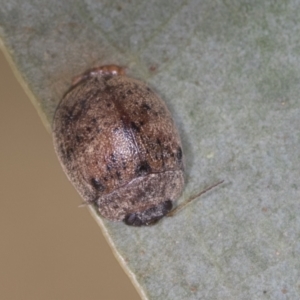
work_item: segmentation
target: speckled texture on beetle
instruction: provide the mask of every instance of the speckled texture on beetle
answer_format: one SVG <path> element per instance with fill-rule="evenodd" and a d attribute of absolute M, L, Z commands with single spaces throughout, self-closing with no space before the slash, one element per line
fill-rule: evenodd
<path fill-rule="evenodd" d="M 55 114 L 53 124 L 54 146 L 59 159 L 66 174 L 86 203 L 94 205 L 100 215 L 110 220 L 117 221 L 123 221 L 127 224 L 135 226 L 150 225 L 155 223 L 172 210 L 173 202 L 181 195 L 184 184 L 183 159 L 182 148 L 179 135 L 169 111 L 163 101 L 145 83 L 125 76 L 124 71 L 121 67 L 110 65 L 93 69 L 76 78 L 73 85 L 63 98 L 58 107 Z"/>

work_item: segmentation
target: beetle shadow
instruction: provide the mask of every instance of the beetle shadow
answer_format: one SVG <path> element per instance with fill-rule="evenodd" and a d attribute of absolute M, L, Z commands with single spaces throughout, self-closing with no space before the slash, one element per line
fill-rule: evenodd
<path fill-rule="evenodd" d="M 184 164 L 185 182 L 185 186 L 186 186 L 190 177 L 191 169 L 195 161 L 192 149 L 192 144 L 190 138 L 189 140 L 189 135 L 187 130 L 188 129 L 183 126 L 183 122 L 180 122 L 180 124 L 178 124 L 178 119 L 176 115 L 174 113 L 174 121 L 179 132 L 179 133 L 181 140 L 183 151 L 183 155 L 184 159 L 183 160 Z"/>

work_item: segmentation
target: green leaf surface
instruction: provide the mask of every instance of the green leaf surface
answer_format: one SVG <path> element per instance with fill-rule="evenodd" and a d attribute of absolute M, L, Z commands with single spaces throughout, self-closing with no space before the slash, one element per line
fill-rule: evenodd
<path fill-rule="evenodd" d="M 104 220 L 93 214 L 115 250 L 117 256 L 145 299 L 300 299 L 300 167 L 300 100 L 300 2 L 296 0 L 286 1 L 240 1 L 234 0 L 212 1 L 136 1 L 80 0 L 70 1 L 1 0 L 0 31 L 2 46 L 10 57 L 21 81 L 41 115 L 46 126 L 50 128 L 55 108 L 74 77 L 92 67 L 110 63 L 126 66 L 128 75 L 145 81 L 161 95 L 172 112 L 182 138 L 186 165 L 186 187 L 179 203 L 219 180 L 224 179 L 225 183 L 192 203 L 174 217 L 166 218 L 156 225 L 148 228 L 134 228 Z"/>

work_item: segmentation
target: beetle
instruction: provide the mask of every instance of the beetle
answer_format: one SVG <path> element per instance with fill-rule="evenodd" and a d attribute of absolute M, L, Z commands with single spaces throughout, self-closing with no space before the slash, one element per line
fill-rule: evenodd
<path fill-rule="evenodd" d="M 53 138 L 55 150 L 65 173 L 86 203 L 94 205 L 100 215 L 112 221 L 123 221 L 128 225 L 136 226 L 153 225 L 172 210 L 174 201 L 178 199 L 182 192 L 184 185 L 184 168 L 182 147 L 178 131 L 170 113 L 162 99 L 146 84 L 138 80 L 126 76 L 124 68 L 114 65 L 107 65 L 94 68 L 75 78 L 71 87 L 63 97 L 55 113 L 53 123 Z"/>

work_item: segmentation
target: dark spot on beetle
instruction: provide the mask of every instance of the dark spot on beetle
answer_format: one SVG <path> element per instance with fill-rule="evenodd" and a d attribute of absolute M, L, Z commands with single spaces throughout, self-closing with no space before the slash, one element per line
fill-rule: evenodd
<path fill-rule="evenodd" d="M 141 125 L 139 126 L 143 126 L 144 124 L 144 122 L 142 120 L 139 124 Z"/>
<path fill-rule="evenodd" d="M 143 191 L 144 191 L 144 198 L 147 194 L 151 194 L 149 193 L 153 192 L 153 187 L 152 187 L 148 185 L 146 185 Z"/>
<path fill-rule="evenodd" d="M 120 180 L 121 178 L 121 174 L 118 170 L 116 173 L 117 178 Z"/>
<path fill-rule="evenodd" d="M 138 190 L 135 196 L 135 197 L 137 200 L 132 200 L 134 201 L 133 203 L 137 202 L 138 199 L 138 201 L 142 202 L 146 197 L 147 192 L 145 191 L 147 190 L 143 190 L 141 189 L 139 190 Z"/>
<path fill-rule="evenodd" d="M 136 175 L 139 176 L 143 176 L 149 173 L 150 171 L 151 173 L 151 168 L 148 163 L 147 161 L 143 161 L 142 163 L 141 161 L 141 164 L 137 166 L 136 171 Z"/>
<path fill-rule="evenodd" d="M 66 122 L 64 122 L 65 124 L 66 125 L 61 128 L 60 128 L 59 132 L 61 136 L 62 134 L 62 137 L 65 133 L 65 127 L 69 126 L 70 125 L 66 124 Z"/>
<path fill-rule="evenodd" d="M 131 122 L 131 126 L 134 131 L 139 132 L 140 132 L 140 127 L 138 126 L 133 122 Z"/>
<path fill-rule="evenodd" d="M 172 206 L 172 201 L 168 200 L 165 201 L 155 206 L 149 208 L 144 211 L 140 212 L 130 213 L 125 216 L 124 220 L 125 224 L 133 226 L 152 225 L 156 223 L 164 216 L 169 212 L 171 211 L 173 204 Z"/>
<path fill-rule="evenodd" d="M 60 150 L 62 154 L 63 158 L 67 157 L 66 156 L 66 153 L 64 148 L 62 147 L 60 147 Z"/>
<path fill-rule="evenodd" d="M 147 103 L 143 103 L 142 106 L 142 108 L 146 110 L 150 110 L 151 108 Z"/>
<path fill-rule="evenodd" d="M 173 206 L 173 204 L 171 200 L 165 200 L 167 201 L 163 202 L 162 208 L 163 214 L 164 212 L 164 215 L 168 213 L 170 210 L 171 212 L 171 210 Z"/>
<path fill-rule="evenodd" d="M 68 123 L 71 121 L 72 121 L 73 117 L 73 110 L 69 109 L 67 110 L 66 111 L 66 112 L 63 117 L 64 121 Z"/>
<path fill-rule="evenodd" d="M 80 143 L 84 140 L 83 137 L 82 137 L 78 135 L 76 135 L 76 139 L 77 143 Z"/>
<path fill-rule="evenodd" d="M 182 159 L 182 151 L 181 147 L 178 147 L 176 154 L 178 161 L 179 162 L 181 163 Z"/>
<path fill-rule="evenodd" d="M 74 108 L 70 109 L 69 108 L 66 112 L 66 114 L 63 119 L 64 119 L 64 121 L 67 127 L 68 126 L 71 124 L 71 122 L 75 122 L 76 121 L 80 118 L 81 114 L 81 110 L 79 110 L 75 115 L 74 111 Z"/>
<path fill-rule="evenodd" d="M 156 141 L 159 146 L 161 146 L 161 142 L 159 138 L 157 138 Z"/>
<path fill-rule="evenodd" d="M 135 205 L 137 203 L 137 199 L 131 199 L 129 200 L 132 205 Z"/>
<path fill-rule="evenodd" d="M 128 95 L 132 95 L 133 94 L 132 90 L 128 90 L 127 93 Z"/>
<path fill-rule="evenodd" d="M 113 130 L 114 134 L 115 133 L 119 131 L 119 127 L 115 127 Z"/>
<path fill-rule="evenodd" d="M 112 104 L 111 103 L 107 103 L 106 105 L 108 108 L 112 106 Z"/>
<path fill-rule="evenodd" d="M 97 133 L 99 134 L 101 132 L 101 128 L 98 127 L 96 130 Z"/>
<path fill-rule="evenodd" d="M 114 163 L 116 162 L 116 158 L 113 152 L 110 156 L 110 160 Z"/>
<path fill-rule="evenodd" d="M 152 92 L 152 90 L 148 87 L 147 86 L 147 91 L 150 92 Z"/>
<path fill-rule="evenodd" d="M 92 123 L 96 123 L 97 121 L 97 119 L 96 118 L 92 118 L 91 122 L 92 120 Z"/>
<path fill-rule="evenodd" d="M 86 99 L 80 101 L 80 106 L 82 110 L 86 108 L 86 101 L 87 103 Z"/>
<path fill-rule="evenodd" d="M 134 213 L 129 213 L 131 214 L 127 214 L 124 219 L 124 223 L 131 226 L 142 226 L 143 224 L 140 216 L 138 215 L 140 214 Z"/>
<path fill-rule="evenodd" d="M 131 132 L 128 127 L 128 126 L 124 124 L 123 128 L 122 129 L 124 136 L 126 139 L 127 140 L 131 140 Z"/>
<path fill-rule="evenodd" d="M 103 178 L 104 181 L 108 181 L 108 179 L 105 175 Z"/>
<path fill-rule="evenodd" d="M 71 160 L 71 157 L 74 152 L 74 149 L 72 148 L 68 148 L 66 152 L 66 154 L 67 160 Z"/>
<path fill-rule="evenodd" d="M 113 92 L 113 87 L 112 87 L 109 85 L 105 85 L 105 87 L 104 91 L 100 91 L 99 89 L 99 93 L 101 93 L 112 94 Z M 109 78 L 104 77 L 104 79 L 106 82 L 108 78 L 109 81 L 110 78 Z"/>
<path fill-rule="evenodd" d="M 107 171 L 110 171 L 112 168 L 112 166 L 108 164 L 106 166 Z"/>
<path fill-rule="evenodd" d="M 86 131 L 90 133 L 92 129 L 91 127 L 87 127 L 86 130 Z"/>
<path fill-rule="evenodd" d="M 118 209 L 119 207 L 119 205 L 115 204 L 113 206 L 114 209 Z"/>
<path fill-rule="evenodd" d="M 91 181 L 92 186 L 97 190 L 97 191 L 102 192 L 106 189 L 105 188 L 99 179 L 95 178 L 92 178 Z"/>

